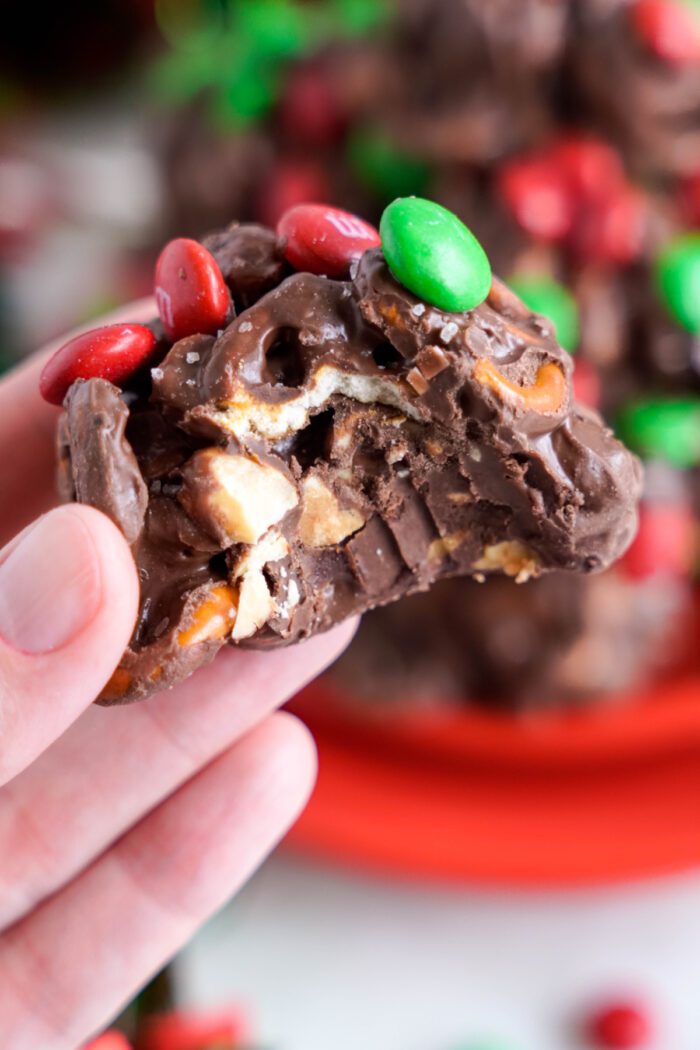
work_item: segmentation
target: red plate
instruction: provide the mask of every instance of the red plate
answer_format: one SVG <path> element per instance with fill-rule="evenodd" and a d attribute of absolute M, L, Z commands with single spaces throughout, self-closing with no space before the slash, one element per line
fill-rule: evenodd
<path fill-rule="evenodd" d="M 323 682 L 311 685 L 293 705 L 314 731 L 320 750 L 319 783 L 307 809 L 289 838 L 294 846 L 348 865 L 371 868 L 401 876 L 516 885 L 582 885 L 665 873 L 700 865 L 700 666 L 633 697 L 620 697 L 598 710 L 517 717 L 445 706 L 431 711 L 378 710 L 347 702 Z"/>

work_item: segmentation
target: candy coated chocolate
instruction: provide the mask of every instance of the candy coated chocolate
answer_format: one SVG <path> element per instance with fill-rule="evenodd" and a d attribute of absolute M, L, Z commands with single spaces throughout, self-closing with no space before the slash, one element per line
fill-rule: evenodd
<path fill-rule="evenodd" d="M 513 159 L 506 164 L 498 175 L 498 184 L 501 197 L 522 229 L 535 238 L 545 241 L 559 241 L 569 234 L 574 220 L 575 202 L 568 178 L 565 173 L 554 165 L 549 157 L 534 156 Z"/>
<path fill-rule="evenodd" d="M 434 202 L 415 197 L 398 198 L 384 210 L 380 224 L 382 247 L 389 269 L 399 282 L 414 293 L 440 309 L 453 312 L 472 310 L 485 300 L 491 284 L 491 267 L 483 248 L 468 228 L 451 212 Z"/>
<path fill-rule="evenodd" d="M 325 630 L 347 617 L 428 587 L 440 577 L 502 573 L 523 581 L 551 568 L 587 573 L 603 568 L 624 552 L 635 532 L 641 467 L 594 413 L 571 403 L 571 356 L 557 344 L 548 326 L 495 278 L 485 302 L 467 312 L 443 311 L 409 291 L 392 276 L 380 247 L 365 252 L 346 281 L 290 270 L 271 230 L 235 225 L 207 239 L 239 313 L 220 334 L 195 333 L 162 347 L 149 377 L 120 388 L 99 378 L 72 385 L 59 431 L 62 494 L 103 509 L 125 533 L 141 573 L 141 607 L 134 636 L 102 698 L 106 704 L 139 698 L 180 680 L 207 660 L 226 642 L 261 648 L 286 645 Z"/>
<path fill-rule="evenodd" d="M 224 326 L 230 310 L 230 297 L 218 265 L 211 254 L 202 244 L 188 238 L 178 238 L 169 242 L 162 251 L 156 263 L 155 282 L 155 298 L 162 324 L 166 334 L 172 340 L 180 339 L 195 333 L 214 333 Z"/>
<path fill-rule="evenodd" d="M 662 459 L 676 467 L 685 468 L 700 464 L 700 397 L 689 395 L 684 397 L 650 398 L 637 401 L 624 406 L 619 415 L 619 426 L 625 440 L 645 459 Z"/>
<path fill-rule="evenodd" d="M 349 162 L 360 182 L 366 186 L 384 200 L 425 192 L 429 180 L 430 172 L 426 162 L 401 150 L 384 134 L 368 129 L 360 128 L 351 135 L 347 146 Z"/>
<path fill-rule="evenodd" d="M 352 262 L 359 258 L 368 248 L 375 247 L 380 243 L 379 233 L 373 226 L 358 217 L 340 209 L 318 204 L 300 204 L 284 213 L 277 225 L 277 234 L 284 247 L 285 256 L 292 266 L 301 271 L 338 278 L 348 278 Z"/>
<path fill-rule="evenodd" d="M 592 1045 L 603 1050 L 641 1050 L 649 1045 L 652 1037 L 652 1022 L 646 1007 L 640 1003 L 621 1001 L 604 1005 L 591 1015 L 585 1025 L 585 1032 Z"/>
<path fill-rule="evenodd" d="M 677 237 L 664 248 L 656 263 L 656 282 L 661 299 L 672 318 L 685 329 L 694 334 L 700 334 L 700 232 L 693 232 Z"/>
<path fill-rule="evenodd" d="M 700 64 L 700 12 L 687 0 L 634 0 L 630 10 L 630 15 L 634 29 L 643 43 L 656 56 L 672 66 L 696 65 Z"/>
<path fill-rule="evenodd" d="M 99 1036 L 83 1047 L 83 1050 L 131 1050 L 131 1044 L 123 1034 L 116 1030 L 110 1030 Z"/>
<path fill-rule="evenodd" d="M 102 378 L 120 384 L 149 359 L 158 341 L 152 330 L 144 325 L 134 324 L 114 324 L 85 332 L 71 339 L 56 351 L 44 366 L 40 379 L 40 391 L 44 400 L 56 405 L 62 404 L 65 394 L 76 379 Z"/>

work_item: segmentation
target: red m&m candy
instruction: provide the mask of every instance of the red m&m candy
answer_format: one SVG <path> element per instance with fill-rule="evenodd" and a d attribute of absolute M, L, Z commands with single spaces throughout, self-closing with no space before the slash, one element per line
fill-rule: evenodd
<path fill-rule="evenodd" d="M 568 134 L 557 140 L 549 151 L 554 164 L 563 171 L 574 194 L 580 199 L 595 197 L 609 193 L 613 187 L 624 182 L 624 172 L 619 154 L 610 145 L 590 135 Z"/>
<path fill-rule="evenodd" d="M 534 237 L 546 241 L 557 241 L 567 236 L 574 220 L 574 203 L 565 173 L 544 156 L 515 159 L 504 166 L 500 173 L 498 181 L 500 195 L 520 226 Z"/>
<path fill-rule="evenodd" d="M 195 333 L 212 334 L 225 325 L 231 305 L 229 293 L 217 262 L 208 250 L 196 241 L 184 238 L 179 238 L 169 242 L 162 251 L 156 263 L 155 276 L 155 297 L 160 317 L 167 335 L 174 341 Z"/>
<path fill-rule="evenodd" d="M 691 508 L 682 504 L 676 505 L 651 505 L 641 506 L 638 532 L 632 544 L 624 556 L 623 565 L 628 574 L 635 579 L 644 579 L 657 575 L 682 579 L 690 576 L 694 568 L 698 552 L 697 525 Z"/>
<path fill-rule="evenodd" d="M 584 260 L 623 266 L 639 257 L 643 249 L 647 231 L 648 213 L 647 200 L 642 191 L 626 182 L 612 189 L 610 193 L 590 202 L 582 208 L 575 234 L 573 248 L 577 255 Z"/>
<path fill-rule="evenodd" d="M 679 199 L 681 208 L 690 226 L 696 228 L 700 228 L 700 170 L 687 177 L 681 184 L 679 191 Z"/>
<path fill-rule="evenodd" d="M 289 262 L 298 270 L 339 278 L 348 276 L 351 262 L 368 249 L 380 245 L 380 236 L 375 228 L 358 217 L 339 209 L 317 204 L 301 204 L 284 213 L 277 226 L 277 233 L 284 243 L 284 253 Z"/>
<path fill-rule="evenodd" d="M 574 362 L 574 367 L 572 380 L 574 399 L 581 404 L 594 409 L 599 409 L 602 393 L 600 375 L 593 365 L 584 358 L 577 357 Z"/>
<path fill-rule="evenodd" d="M 123 1034 L 115 1030 L 109 1030 L 85 1046 L 82 1050 L 131 1050 L 131 1045 Z"/>
<path fill-rule="evenodd" d="M 625 1002 L 607 1004 L 596 1011 L 585 1022 L 585 1034 L 592 1046 L 607 1050 L 636 1050 L 648 1046 L 652 1033 L 651 1021 L 647 1013 L 640 1004 Z"/>
<path fill-rule="evenodd" d="M 156 337 L 150 329 L 141 324 L 114 324 L 82 333 L 64 344 L 47 362 L 40 376 L 39 385 L 41 396 L 50 403 L 60 405 L 72 383 L 79 379 L 101 378 L 120 385 L 149 358 L 157 342 Z"/>
<path fill-rule="evenodd" d="M 700 12 L 687 0 L 636 0 L 629 11 L 633 27 L 642 43 L 654 54 L 663 61 L 671 65 L 680 66 L 700 64 Z"/>
<path fill-rule="evenodd" d="M 223 1010 L 215 1013 L 204 1014 L 185 1011 L 175 1011 L 148 1018 L 140 1030 L 138 1042 L 139 1050 L 201 1050 L 206 1047 L 214 1047 L 226 1050 L 238 1047 L 246 1036 L 246 1026 L 239 1012 L 231 1010 Z"/>
<path fill-rule="evenodd" d="M 292 207 L 310 201 L 325 201 L 328 196 L 328 186 L 325 174 L 321 167 L 314 162 L 299 160 L 285 160 L 279 162 L 268 178 L 263 183 L 259 191 L 256 211 L 260 222 L 275 227 L 283 214 Z"/>
<path fill-rule="evenodd" d="M 290 75 L 280 105 L 280 123 L 285 134 L 291 141 L 313 146 L 323 147 L 336 142 L 344 131 L 345 119 L 329 76 L 320 69 L 310 66 L 297 69 Z"/>

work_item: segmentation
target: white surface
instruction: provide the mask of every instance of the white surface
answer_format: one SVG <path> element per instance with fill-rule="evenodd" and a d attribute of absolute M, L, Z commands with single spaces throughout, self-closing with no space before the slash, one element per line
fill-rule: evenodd
<path fill-rule="evenodd" d="M 234 1000 L 248 1005 L 262 1044 L 275 1050 L 451 1050 L 477 1041 L 519 1050 L 567 1050 L 578 1046 L 571 1024 L 588 1003 L 617 992 L 632 992 L 652 1002 L 661 1026 L 657 1050 L 698 1050 L 700 1046 L 700 874 L 610 890 L 554 894 L 460 891 L 397 884 L 349 875 L 277 854 L 261 871 L 238 899 L 197 937 L 181 959 L 179 975 L 184 1000 L 205 1005 Z"/>

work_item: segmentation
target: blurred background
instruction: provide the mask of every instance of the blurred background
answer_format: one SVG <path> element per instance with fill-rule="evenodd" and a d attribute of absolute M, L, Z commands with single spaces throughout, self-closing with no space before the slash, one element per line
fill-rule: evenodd
<path fill-rule="evenodd" d="M 376 222 L 387 201 L 412 193 L 436 198 L 463 218 L 485 244 L 497 271 L 533 309 L 552 318 L 562 345 L 574 355 L 576 397 L 597 409 L 645 461 L 647 478 L 639 536 L 621 564 L 599 577 L 552 576 L 520 586 L 507 579 L 445 581 L 428 593 L 367 615 L 348 654 L 292 704 L 313 729 L 320 749 L 319 785 L 307 811 L 275 858 L 122 1018 L 119 1025 L 143 1050 L 197 1050 L 262 1047 L 293 1050 L 559 1050 L 590 1046 L 698 1050 L 700 1039 L 700 676 L 697 575 L 700 502 L 700 3 L 696 0 L 101 0 L 70 0 L 37 15 L 33 6 L 12 4 L 0 41 L 0 370 L 70 327 L 151 290 L 153 261 L 164 240 L 176 235 L 198 236 L 237 219 L 273 225 L 290 205 L 311 200 L 339 204 Z M 186 1011 L 159 1023 L 143 1019 L 174 1007 Z"/>

